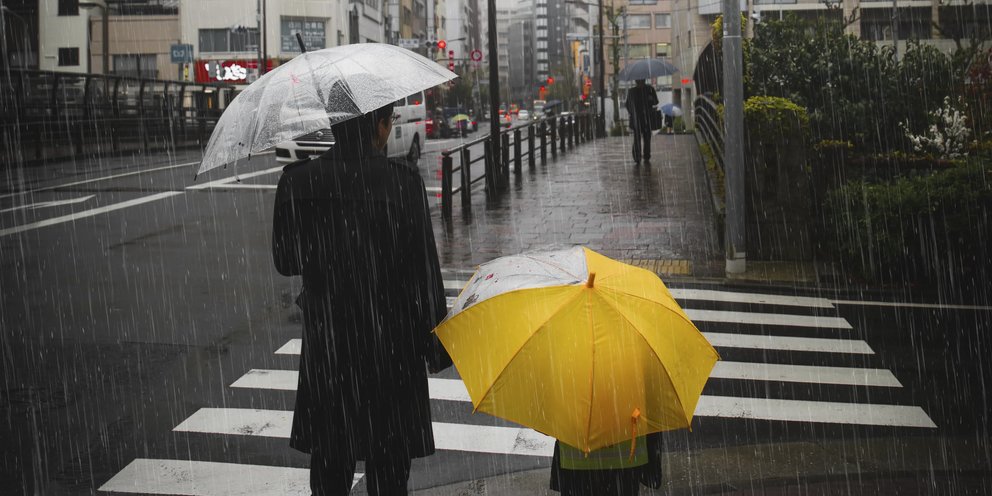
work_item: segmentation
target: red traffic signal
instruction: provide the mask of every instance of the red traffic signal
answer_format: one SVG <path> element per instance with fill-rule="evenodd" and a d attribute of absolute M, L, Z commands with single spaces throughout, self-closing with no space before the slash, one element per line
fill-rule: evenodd
<path fill-rule="evenodd" d="M 549 85 L 554 84 L 554 78 L 549 76 L 547 79 L 547 84 Z"/>
<path fill-rule="evenodd" d="M 541 87 L 540 85 L 540 91 L 542 92 L 546 91 L 546 87 L 542 85 Z"/>
<path fill-rule="evenodd" d="M 447 45 L 445 40 L 438 40 L 437 43 L 437 48 L 441 50 L 443 50 L 445 49 Z"/>

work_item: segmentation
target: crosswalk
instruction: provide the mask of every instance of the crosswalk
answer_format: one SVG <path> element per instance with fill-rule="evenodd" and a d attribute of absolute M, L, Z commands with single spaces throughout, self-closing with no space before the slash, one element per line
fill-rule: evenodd
<path fill-rule="evenodd" d="M 789 384 L 827 388 L 863 388 L 868 391 L 902 392 L 904 385 L 889 369 L 871 367 L 876 353 L 847 320 L 839 315 L 830 300 L 812 297 L 752 293 L 717 289 L 674 288 L 670 291 L 707 338 L 727 359 L 718 363 L 694 414 L 699 419 L 713 418 L 731 422 L 769 422 L 921 429 L 938 428 L 923 408 L 908 403 L 839 401 L 835 398 L 790 398 L 748 395 L 738 384 Z M 204 496 L 261 494 L 309 495 L 308 472 L 305 468 L 198 460 L 194 451 L 184 459 L 135 458 L 98 489 L 102 492 L 128 494 L 159 494 Z M 515 457 L 551 457 L 554 440 L 538 432 L 504 422 L 499 425 L 480 425 L 459 419 L 434 417 L 435 443 L 439 451 Z M 293 410 L 215 406 L 198 409 L 172 429 L 174 433 L 221 437 L 225 443 L 262 438 L 289 439 Z M 227 386 L 236 391 L 294 392 L 297 386 L 298 371 L 290 369 L 250 368 Z M 429 382 L 430 399 L 470 413 L 471 401 L 463 383 L 458 378 L 430 377 Z M 445 287 L 450 303 L 467 280 L 463 272 L 446 272 Z M 290 358 L 300 353 L 301 340 L 294 337 L 272 352 Z M 879 394 L 854 395 L 854 399 L 871 398 Z M 895 394 L 882 397 L 897 398 L 912 396 Z M 355 485 L 363 475 L 356 474 Z"/>

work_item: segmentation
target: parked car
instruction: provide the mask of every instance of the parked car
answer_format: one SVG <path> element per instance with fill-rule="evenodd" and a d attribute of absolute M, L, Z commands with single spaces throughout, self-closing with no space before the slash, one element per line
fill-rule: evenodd
<path fill-rule="evenodd" d="M 419 161 L 424 140 L 427 136 L 426 113 L 424 102 L 424 93 L 420 92 L 398 101 L 394 105 L 394 113 L 395 119 L 392 130 L 384 152 L 391 158 L 404 157 L 413 162 Z M 334 138 L 329 129 L 323 129 L 275 146 L 276 160 L 281 163 L 290 163 L 311 158 L 323 154 L 334 144 Z"/>
<path fill-rule="evenodd" d="M 529 111 L 524 109 L 518 112 L 517 117 L 520 122 L 526 122 L 531 120 L 531 116 Z"/>

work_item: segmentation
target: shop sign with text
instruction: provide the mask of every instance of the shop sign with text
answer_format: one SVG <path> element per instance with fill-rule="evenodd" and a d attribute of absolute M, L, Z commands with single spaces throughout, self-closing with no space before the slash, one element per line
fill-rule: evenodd
<path fill-rule="evenodd" d="M 221 83 L 244 84 L 251 82 L 258 77 L 258 61 L 253 59 L 231 59 L 227 60 L 198 60 L 195 64 L 195 74 L 196 82 L 205 83 Z M 267 59 L 266 64 L 267 72 L 273 68 L 272 59 Z"/>

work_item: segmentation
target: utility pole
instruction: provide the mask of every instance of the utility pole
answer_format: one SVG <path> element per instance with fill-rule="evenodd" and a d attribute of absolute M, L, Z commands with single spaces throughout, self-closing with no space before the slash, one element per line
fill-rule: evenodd
<path fill-rule="evenodd" d="M 257 45 L 257 75 L 256 80 L 262 76 L 263 72 L 262 38 L 264 34 L 262 30 L 262 0 L 256 0 L 256 21 L 258 34 Z"/>
<path fill-rule="evenodd" d="M 894 57 L 898 60 L 898 43 L 899 39 L 898 28 L 898 19 L 897 0 L 892 0 L 891 30 L 892 30 L 893 45 Z"/>
<path fill-rule="evenodd" d="M 501 149 L 499 107 L 499 98 L 500 90 L 499 85 L 497 37 L 497 17 L 496 0 L 488 0 L 487 4 L 488 16 L 488 43 L 490 110 L 490 123 L 489 158 L 485 163 L 486 171 L 487 193 L 502 189 L 503 185 L 501 166 Z"/>
<path fill-rule="evenodd" d="M 741 24 L 741 12 L 739 0 L 723 0 L 723 33 L 722 46 L 723 54 L 725 142 L 724 153 L 726 204 L 725 231 L 726 255 L 726 272 L 732 274 L 743 273 L 746 269 L 745 179 L 743 154 L 743 86 Z"/>
<path fill-rule="evenodd" d="M 603 4 L 603 0 L 598 0 L 598 7 L 599 45 L 598 52 L 599 56 L 598 69 L 598 90 L 600 103 L 599 106 L 599 113 L 596 124 L 596 135 L 600 138 L 606 137 L 605 116 L 605 46 L 604 41 Z"/>

